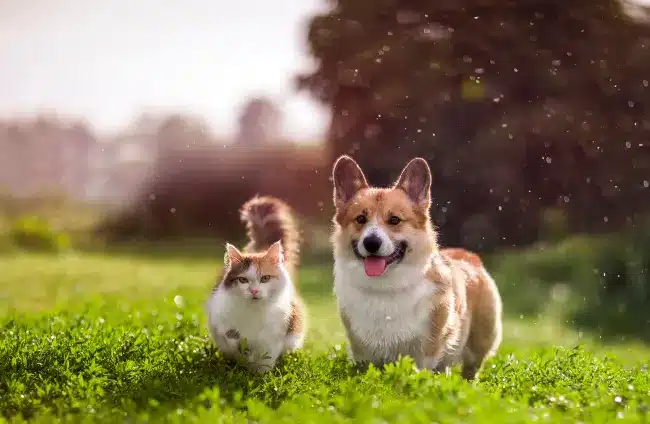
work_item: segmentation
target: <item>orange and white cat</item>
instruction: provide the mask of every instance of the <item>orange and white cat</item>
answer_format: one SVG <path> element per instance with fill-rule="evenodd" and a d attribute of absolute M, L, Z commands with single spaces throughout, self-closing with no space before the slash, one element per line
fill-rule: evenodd
<path fill-rule="evenodd" d="M 484 360 L 495 352 L 500 345 L 502 334 L 502 303 L 497 287 L 478 256 L 462 249 L 439 249 L 437 235 L 430 218 L 430 201 L 431 174 L 427 162 L 419 157 L 410 161 L 391 188 L 370 187 L 358 164 L 348 156 L 342 156 L 335 163 L 333 171 L 335 213 L 332 239 L 334 254 L 334 289 L 341 318 L 347 333 L 351 357 L 355 362 L 372 363 L 378 366 L 397 360 L 399 356 L 411 356 L 419 368 L 426 368 L 436 372 L 449 372 L 452 365 L 462 362 L 462 375 L 467 379 L 474 379 Z"/>
<path fill-rule="evenodd" d="M 306 330 L 305 309 L 293 281 L 298 260 L 299 236 L 291 210 L 284 202 L 272 197 L 254 197 L 241 207 L 241 216 L 246 225 L 250 242 L 242 252 L 230 243 L 226 245 L 223 274 L 213 291 L 208 302 L 208 322 L 210 335 L 224 356 L 234 359 L 244 359 L 252 371 L 265 372 L 273 368 L 282 354 L 296 350 L 303 346 Z"/>

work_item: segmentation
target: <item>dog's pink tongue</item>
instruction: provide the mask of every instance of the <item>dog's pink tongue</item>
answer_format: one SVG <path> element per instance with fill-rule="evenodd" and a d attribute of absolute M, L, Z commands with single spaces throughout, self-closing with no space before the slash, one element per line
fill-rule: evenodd
<path fill-rule="evenodd" d="M 382 257 L 368 257 L 364 259 L 364 263 L 365 271 L 366 275 L 372 277 L 377 276 L 381 276 L 384 272 L 386 268 L 387 262 L 386 258 Z"/>

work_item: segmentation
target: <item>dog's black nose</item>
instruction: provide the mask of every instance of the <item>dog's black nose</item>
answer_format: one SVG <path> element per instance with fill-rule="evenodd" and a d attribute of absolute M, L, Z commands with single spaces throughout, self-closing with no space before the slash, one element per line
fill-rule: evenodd
<path fill-rule="evenodd" d="M 363 240 L 363 245 L 367 252 L 373 254 L 378 252 L 382 244 L 382 240 L 376 235 L 375 234 L 371 234 Z"/>

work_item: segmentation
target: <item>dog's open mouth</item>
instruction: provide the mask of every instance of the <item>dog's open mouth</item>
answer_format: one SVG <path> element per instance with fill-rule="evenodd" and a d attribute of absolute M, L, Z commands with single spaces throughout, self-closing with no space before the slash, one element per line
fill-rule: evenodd
<path fill-rule="evenodd" d="M 374 277 L 383 275 L 389 265 L 399 262 L 403 259 L 407 249 L 407 244 L 405 240 L 399 243 L 391 255 L 387 256 L 382 256 L 370 255 L 366 257 L 362 256 L 358 250 L 358 241 L 352 241 L 352 247 L 354 252 L 357 257 L 364 262 L 364 269 L 367 276 Z"/>

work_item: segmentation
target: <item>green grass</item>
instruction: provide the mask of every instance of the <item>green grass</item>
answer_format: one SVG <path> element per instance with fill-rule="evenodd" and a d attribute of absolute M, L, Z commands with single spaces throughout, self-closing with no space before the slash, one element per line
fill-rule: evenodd
<path fill-rule="evenodd" d="M 507 319 L 504 344 L 497 357 L 488 362 L 477 383 L 462 382 L 457 372 L 451 378 L 415 371 L 408 358 L 381 371 L 358 372 L 345 361 L 345 340 L 331 292 L 331 264 L 305 265 L 299 281 L 310 310 L 310 334 L 304 351 L 285 358 L 279 368 L 263 376 L 252 376 L 223 362 L 207 338 L 203 306 L 219 267 L 220 251 L 212 259 L 203 255 L 70 254 L 60 255 L 17 254 L 0 258 L 0 415 L 15 423 L 25 419 L 36 422 L 192 422 L 369 422 L 462 423 L 485 422 L 650 422 L 650 374 L 647 369 L 650 349 L 641 342 L 601 340 L 599 336 L 557 319 L 553 304 L 540 295 L 539 302 L 548 306 L 527 315 L 517 305 L 513 277 L 519 278 L 520 293 L 527 302 L 526 279 L 507 263 L 497 266 L 497 280 L 505 289 Z"/>

